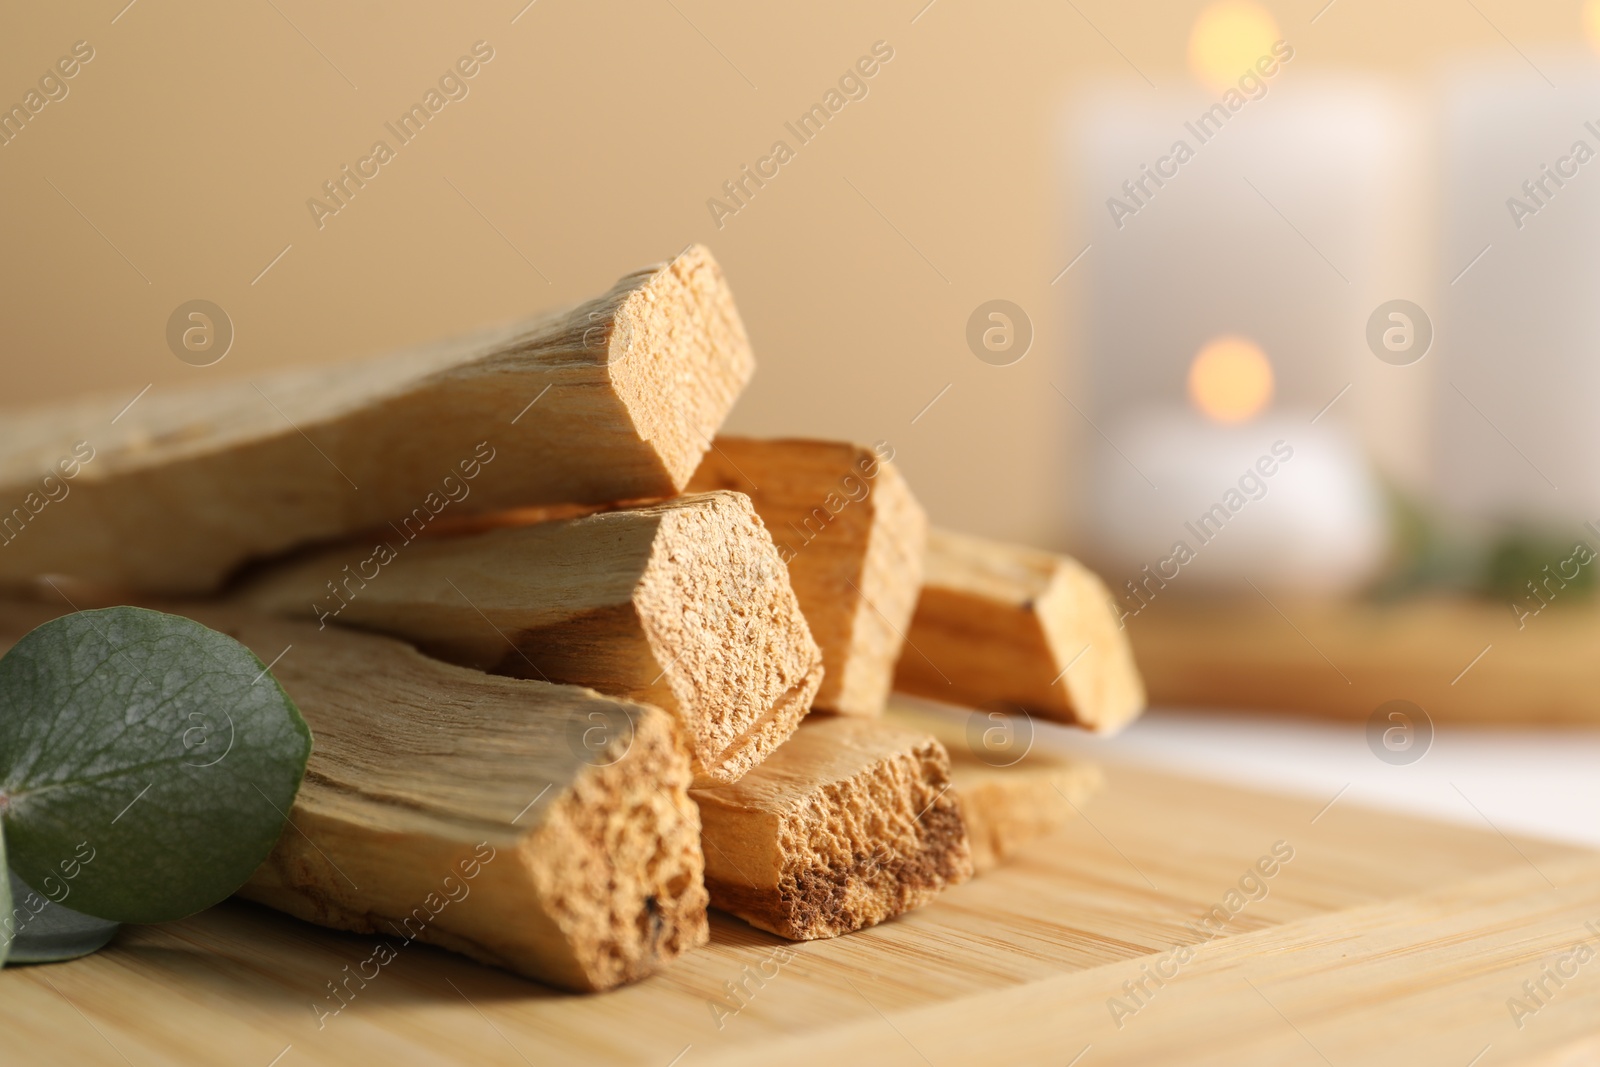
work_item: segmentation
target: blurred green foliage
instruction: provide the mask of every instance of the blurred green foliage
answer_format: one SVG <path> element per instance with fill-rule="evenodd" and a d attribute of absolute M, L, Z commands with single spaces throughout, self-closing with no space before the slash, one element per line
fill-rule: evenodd
<path fill-rule="evenodd" d="M 1532 606 L 1556 599 L 1576 603 L 1592 599 L 1600 585 L 1600 563 L 1595 557 L 1600 548 L 1589 528 L 1506 522 L 1485 531 L 1463 532 L 1445 520 L 1438 511 L 1415 497 L 1391 487 L 1388 491 L 1392 552 L 1390 564 L 1369 592 L 1375 599 L 1388 600 L 1430 592 L 1449 592 L 1512 601 L 1527 599 Z"/>

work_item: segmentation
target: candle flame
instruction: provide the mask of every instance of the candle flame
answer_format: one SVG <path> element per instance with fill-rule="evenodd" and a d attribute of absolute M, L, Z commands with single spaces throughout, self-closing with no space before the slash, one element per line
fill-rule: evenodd
<path fill-rule="evenodd" d="M 1220 0 L 1205 7 L 1194 22 L 1189 39 L 1189 67 L 1196 78 L 1213 91 L 1221 92 L 1230 87 L 1263 56 L 1270 56 L 1272 45 L 1280 39 L 1279 29 L 1271 14 L 1259 5 L 1245 0 Z"/>
<path fill-rule="evenodd" d="M 1231 424 L 1249 420 L 1265 408 L 1273 395 L 1274 377 L 1270 362 L 1260 347 L 1248 339 L 1237 336 L 1223 336 L 1208 342 L 1196 355 L 1191 364 L 1188 377 L 1188 390 L 1191 401 L 1199 411 L 1214 421 Z"/>

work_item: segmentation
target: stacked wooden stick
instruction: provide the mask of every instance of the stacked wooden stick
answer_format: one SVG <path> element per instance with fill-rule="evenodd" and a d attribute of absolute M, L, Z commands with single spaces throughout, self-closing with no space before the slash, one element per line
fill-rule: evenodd
<path fill-rule="evenodd" d="M 309 768 L 284 836 L 243 895 L 335 928 L 425 940 L 572 990 L 599 990 L 646 976 L 707 939 L 707 904 L 789 939 L 839 936 L 916 908 L 1050 826 L 1091 786 L 1091 773 L 1036 754 L 1013 767 L 985 755 L 990 732 L 1011 736 L 1019 712 L 1107 732 L 1139 713 L 1144 692 L 1103 586 L 1066 558 L 929 529 L 887 446 L 716 436 L 754 366 L 744 329 L 716 263 L 696 246 L 576 309 L 481 336 L 367 362 L 199 388 L 156 390 L 118 420 L 95 400 L 13 416 L 0 440 L 0 501 L 22 501 L 15 532 L 0 549 L 0 581 L 44 586 L 60 605 L 11 603 L 0 615 L 0 633 L 12 641 L 51 613 L 93 603 L 138 602 L 193 616 L 252 647 L 299 705 L 316 737 Z M 987 710 L 964 735 L 935 718 L 884 714 L 892 690 Z M 42 471 L 86 441 L 93 451 L 62 500 L 36 512 L 27 502 Z"/>

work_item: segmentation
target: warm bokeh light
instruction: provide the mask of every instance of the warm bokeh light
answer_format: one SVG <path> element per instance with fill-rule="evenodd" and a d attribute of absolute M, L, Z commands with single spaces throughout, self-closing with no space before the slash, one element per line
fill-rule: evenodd
<path fill-rule="evenodd" d="M 1596 52 L 1600 52 L 1600 0 L 1586 0 L 1582 10 L 1582 21 L 1584 34 L 1590 45 Z"/>
<path fill-rule="evenodd" d="M 1263 56 L 1270 55 L 1273 43 L 1280 39 L 1279 29 L 1272 15 L 1260 5 L 1242 0 L 1221 0 L 1204 8 L 1194 22 L 1189 39 L 1189 63 L 1192 73 L 1209 88 L 1219 92 L 1232 85 Z"/>
<path fill-rule="evenodd" d="M 1247 339 L 1235 336 L 1224 336 L 1210 341 L 1197 353 L 1190 367 L 1188 385 L 1190 399 L 1203 414 L 1217 422 L 1236 423 L 1251 419 L 1266 406 L 1273 394 L 1274 378 L 1271 364 L 1259 346 Z"/>

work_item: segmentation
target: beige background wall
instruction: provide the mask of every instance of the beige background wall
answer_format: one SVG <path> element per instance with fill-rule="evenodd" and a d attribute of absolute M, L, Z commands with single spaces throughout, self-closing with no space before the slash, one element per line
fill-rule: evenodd
<path fill-rule="evenodd" d="M 374 353 L 593 294 L 626 270 L 701 240 L 724 262 L 762 361 L 731 427 L 743 432 L 888 439 L 938 522 L 1060 545 L 1070 442 L 1087 430 L 1048 384 L 1072 385 L 1069 320 L 1073 278 L 1049 284 L 1082 244 L 1067 227 L 1058 131 L 1070 94 L 1092 81 L 1183 83 L 1188 29 L 1201 3 L 1078 0 L 1074 3 L 872 3 L 741 4 L 691 0 L 536 0 L 455 5 L 171 0 L 101 1 L 12 9 L 0 37 L 0 102 L 10 105 L 81 38 L 96 56 L 1 154 L 0 408 L 96 389 L 129 398 L 142 388 Z M 1526 49 L 1581 37 L 1578 2 L 1338 0 L 1311 25 L 1321 0 L 1266 4 L 1297 48 L 1297 68 L 1358 68 L 1417 78 L 1456 51 Z M 775 139 L 878 39 L 895 49 L 869 89 L 719 230 L 704 202 Z M 305 204 L 480 39 L 496 52 L 469 87 L 319 232 Z M 1011 368 L 985 366 L 965 348 L 964 325 L 976 304 L 1000 296 L 1024 306 L 1037 329 L 1031 354 Z M 169 312 L 197 296 L 228 310 L 238 338 L 224 362 L 199 370 L 174 359 L 163 338 Z M 913 426 L 911 420 L 947 383 L 953 388 Z"/>

